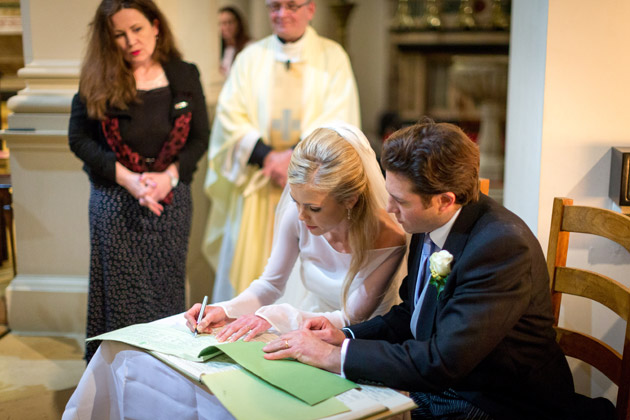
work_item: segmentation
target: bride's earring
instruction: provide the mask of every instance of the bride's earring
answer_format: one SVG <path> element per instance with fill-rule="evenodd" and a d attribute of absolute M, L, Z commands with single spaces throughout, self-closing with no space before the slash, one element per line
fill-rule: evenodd
<path fill-rule="evenodd" d="M 348 210 L 347 216 L 348 220 L 351 220 L 351 216 L 352 210 L 351 208 L 346 209 Z"/>

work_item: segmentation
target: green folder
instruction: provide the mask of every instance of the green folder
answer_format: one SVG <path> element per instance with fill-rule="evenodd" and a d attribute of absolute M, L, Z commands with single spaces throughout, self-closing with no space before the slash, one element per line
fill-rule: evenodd
<path fill-rule="evenodd" d="M 233 343 L 225 343 L 208 347 L 199 353 L 199 358 L 205 358 L 207 353 L 219 350 L 223 352 L 244 368 L 265 381 L 285 391 L 311 405 L 319 403 L 348 390 L 358 387 L 355 383 L 329 372 L 292 360 L 268 360 L 263 357 L 264 353 L 262 349 L 266 343 L 237 341 Z"/>
<path fill-rule="evenodd" d="M 85 340 L 110 340 L 119 341 L 152 351 L 156 351 L 177 356 L 187 360 L 200 362 L 205 361 L 219 354 L 225 353 L 240 365 L 262 379 L 300 399 L 311 406 L 358 386 L 352 382 L 326 371 L 292 360 L 265 360 L 262 348 L 266 343 L 237 341 L 233 343 L 219 343 L 213 335 L 199 335 L 195 339 L 188 329 L 152 324 L 135 324 Z"/>
<path fill-rule="evenodd" d="M 201 380 L 237 420 L 292 420 L 296 419 L 305 420 L 318 419 L 349 411 L 348 407 L 340 401 L 333 397 L 313 406 L 305 403 L 289 394 L 272 386 L 263 380 L 245 370 L 231 370 L 210 374 L 202 375 Z"/>

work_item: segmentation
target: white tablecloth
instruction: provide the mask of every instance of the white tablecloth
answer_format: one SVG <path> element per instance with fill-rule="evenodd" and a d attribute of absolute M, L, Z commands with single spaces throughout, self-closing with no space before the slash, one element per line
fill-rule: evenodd
<path fill-rule="evenodd" d="M 126 344 L 106 340 L 100 346 L 88 366 L 66 407 L 62 420 L 83 419 L 151 419 L 178 420 L 192 419 L 233 420 L 233 417 L 214 396 L 202 384 L 194 382 L 149 354 Z"/>
<path fill-rule="evenodd" d="M 76 389 L 65 408 L 62 420 L 113 419 L 181 420 L 196 419 L 221 420 L 225 419 L 234 420 L 233 416 L 228 412 L 214 395 L 200 382 L 195 382 L 149 354 L 132 346 L 114 341 L 103 341 L 88 365 Z M 183 313 L 156 321 L 162 325 L 185 325 Z"/>

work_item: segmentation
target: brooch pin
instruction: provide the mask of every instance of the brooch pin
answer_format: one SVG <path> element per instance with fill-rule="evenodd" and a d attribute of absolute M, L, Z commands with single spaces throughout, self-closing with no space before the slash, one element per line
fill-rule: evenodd
<path fill-rule="evenodd" d="M 188 102 L 184 101 L 183 101 L 176 103 L 174 106 L 174 108 L 178 110 L 181 109 L 186 108 L 188 106 Z"/>

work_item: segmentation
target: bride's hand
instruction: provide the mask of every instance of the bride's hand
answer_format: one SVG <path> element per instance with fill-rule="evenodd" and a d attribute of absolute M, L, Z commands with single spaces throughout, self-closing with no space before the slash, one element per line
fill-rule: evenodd
<path fill-rule="evenodd" d="M 197 325 L 197 321 L 201 308 L 201 304 L 197 303 L 184 314 L 184 316 L 187 322 L 186 323 L 191 332 L 195 332 L 195 328 L 200 333 L 212 333 L 213 328 L 217 328 L 222 326 L 230 320 L 227 316 L 223 308 L 218 306 L 208 306 L 205 308 L 204 315 L 201 322 Z"/>
<path fill-rule="evenodd" d="M 238 319 L 224 327 L 223 330 L 216 335 L 217 340 L 220 342 L 226 341 L 233 342 L 244 336 L 243 341 L 250 341 L 259 334 L 268 330 L 272 326 L 269 322 L 258 316 L 251 314 L 237 318 Z"/>

